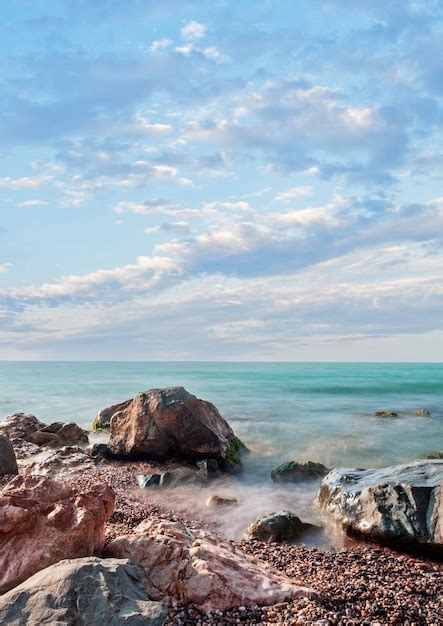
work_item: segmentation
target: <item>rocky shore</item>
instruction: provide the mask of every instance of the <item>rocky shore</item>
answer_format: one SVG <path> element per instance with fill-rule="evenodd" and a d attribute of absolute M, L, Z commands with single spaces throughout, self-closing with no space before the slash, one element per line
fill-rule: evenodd
<path fill-rule="evenodd" d="M 293 511 L 268 512 L 245 531 L 245 539 L 233 541 L 223 537 L 223 520 L 228 506 L 235 510 L 236 500 L 215 495 L 208 499 L 214 514 L 206 517 L 192 499 L 203 487 L 215 488 L 223 475 L 237 476 L 242 469 L 242 456 L 247 450 L 215 407 L 180 388 L 149 391 L 101 411 L 94 422 L 96 430 L 111 428 L 110 445 L 98 444 L 87 447 L 88 435 L 74 424 L 53 423 L 48 425 L 25 413 L 10 416 L 0 424 L 0 595 L 0 623 L 19 625 L 43 623 L 161 625 L 257 624 L 376 625 L 392 624 L 410 626 L 443 624 L 443 564 L 442 461 L 437 459 L 377 470 L 341 468 L 330 471 L 319 463 L 284 463 L 271 476 L 275 482 L 315 481 L 318 491 L 317 503 L 329 519 L 349 535 L 345 547 L 304 545 L 304 532 L 323 531 L 297 518 L 297 501 Z M 172 495 L 181 484 L 192 485 L 186 509 L 174 507 Z M 416 550 L 415 556 L 398 551 L 399 546 Z M 396 545 L 397 551 L 381 544 Z"/>

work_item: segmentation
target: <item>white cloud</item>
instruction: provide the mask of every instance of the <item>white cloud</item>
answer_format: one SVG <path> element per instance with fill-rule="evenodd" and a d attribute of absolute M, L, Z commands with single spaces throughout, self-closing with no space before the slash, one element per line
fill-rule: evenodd
<path fill-rule="evenodd" d="M 280 192 L 275 196 L 274 200 L 278 202 L 282 202 L 286 203 L 298 198 L 312 195 L 312 188 L 304 186 L 300 186 L 298 187 L 294 187 L 284 192 Z"/>
<path fill-rule="evenodd" d="M 0 266 L 0 273 L 5 273 L 9 271 L 10 267 L 12 267 L 12 264 L 10 263 L 1 263 Z"/>
<path fill-rule="evenodd" d="M 269 216 L 269 220 L 273 223 L 279 226 L 301 226 L 305 227 L 317 224 L 321 224 L 328 227 L 336 227 L 340 225 L 341 221 L 329 214 L 325 208 L 321 207 L 312 207 L 304 209 L 288 211 L 283 213 L 274 213 Z"/>
<path fill-rule="evenodd" d="M 38 188 L 50 181 L 53 177 L 49 175 L 41 175 L 33 177 L 23 177 L 15 179 L 8 177 L 0 178 L 0 188 L 12 189 L 13 190 L 17 189 L 32 188 Z"/>
<path fill-rule="evenodd" d="M 181 34 L 183 39 L 188 40 L 192 40 L 199 39 L 203 38 L 206 34 L 207 26 L 203 24 L 193 20 L 186 23 L 181 30 Z"/>
<path fill-rule="evenodd" d="M 153 53 L 156 53 L 169 47 L 173 44 L 172 40 L 165 38 L 162 39 L 153 41 L 150 47 L 150 51 Z"/>
<path fill-rule="evenodd" d="M 43 206 L 49 204 L 46 201 L 37 199 L 28 199 L 30 200 L 23 201 L 17 204 L 19 205 L 17 206 L 24 207 Z"/>

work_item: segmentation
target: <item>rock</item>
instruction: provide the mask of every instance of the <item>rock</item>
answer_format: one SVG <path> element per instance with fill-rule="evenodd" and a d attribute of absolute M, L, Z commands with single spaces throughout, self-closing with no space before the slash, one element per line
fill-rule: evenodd
<path fill-rule="evenodd" d="M 427 454 L 425 458 L 430 459 L 443 459 L 443 451 L 435 451 L 428 454 Z"/>
<path fill-rule="evenodd" d="M 213 495 L 208 498 L 206 504 L 208 507 L 227 506 L 237 505 L 239 501 L 235 498 L 233 498 L 221 497 L 217 495 Z"/>
<path fill-rule="evenodd" d="M 325 466 L 323 464 L 314 462 L 300 463 L 292 461 L 281 464 L 272 470 L 271 475 L 273 482 L 300 482 L 302 481 L 321 478 L 327 475 L 330 470 Z"/>
<path fill-rule="evenodd" d="M 56 422 L 46 425 L 38 420 L 34 415 L 22 413 L 16 413 L 7 417 L 0 424 L 0 434 L 5 435 L 11 439 L 21 439 L 32 443 L 38 446 L 49 447 L 61 447 L 69 445 L 88 444 L 88 437 L 85 431 L 74 423 L 70 423 Z"/>
<path fill-rule="evenodd" d="M 140 565 L 145 575 L 148 593 L 154 599 L 176 600 L 186 604 L 190 603 L 203 610 L 222 610 L 247 605 L 260 605 L 273 604 L 301 596 L 316 596 L 311 588 L 301 587 L 285 575 L 272 569 L 259 561 L 247 556 L 231 544 L 205 531 L 187 529 L 182 523 L 153 519 L 143 521 L 135 530 L 135 534 L 118 537 L 107 546 L 105 554 L 117 558 L 130 558 Z"/>
<path fill-rule="evenodd" d="M 398 413 L 397 413 L 393 411 L 377 411 L 373 414 L 377 417 L 381 417 L 385 418 L 392 417 L 398 417 Z"/>
<path fill-rule="evenodd" d="M 394 466 L 381 469 L 360 469 L 338 468 L 331 471 L 322 482 L 318 498 L 320 506 L 339 522 L 348 534 L 370 540 L 419 548 L 427 548 L 442 552 L 443 544 L 443 461 L 419 461 L 411 464 Z"/>
<path fill-rule="evenodd" d="M 17 459 L 25 459 L 40 453 L 42 449 L 37 445 L 32 443 L 21 438 L 13 438 L 10 440 L 14 450 Z"/>
<path fill-rule="evenodd" d="M 112 459 L 112 455 L 109 450 L 107 444 L 101 443 L 97 443 L 86 448 L 85 451 L 89 456 L 97 460 L 108 460 Z"/>
<path fill-rule="evenodd" d="M 414 414 L 416 416 L 430 416 L 431 414 L 430 410 L 425 408 L 415 409 Z"/>
<path fill-rule="evenodd" d="M 221 474 L 220 469 L 216 460 L 214 459 L 206 459 L 201 461 L 197 461 L 196 464 L 199 469 L 199 475 L 203 477 L 204 479 L 208 480 L 219 477 Z"/>
<path fill-rule="evenodd" d="M 109 559 L 87 558 L 63 560 L 40 571 L 10 591 L 0 597 L 0 623 L 5 624 L 25 625 L 50 624 L 85 626 L 118 626 L 123 623 L 132 626 L 160 626 L 166 622 L 167 612 L 161 603 L 151 601 L 146 590 L 141 572 L 137 566 L 129 560 Z"/>
<path fill-rule="evenodd" d="M 200 473 L 198 470 L 190 468 L 179 468 L 171 470 L 158 474 L 137 475 L 137 479 L 140 487 L 145 488 L 155 487 L 176 486 L 184 484 L 204 484 L 207 480 L 204 475 Z"/>
<path fill-rule="evenodd" d="M 18 474 L 18 468 L 15 453 L 12 445 L 8 438 L 0 434 L 0 476 Z"/>
<path fill-rule="evenodd" d="M 299 540 L 302 534 L 319 528 L 315 526 L 301 521 L 294 513 L 287 511 L 282 511 L 259 517 L 247 529 L 245 537 L 250 540 L 252 539 L 264 542 L 293 542 Z"/>
<path fill-rule="evenodd" d="M 95 466 L 94 460 L 81 448 L 77 446 L 67 446 L 54 451 L 42 461 L 30 464 L 26 469 L 26 474 L 31 474 L 51 476 L 56 476 L 60 474 L 64 477 L 70 475 L 86 470 L 91 469 Z"/>
<path fill-rule="evenodd" d="M 98 414 L 94 420 L 92 426 L 93 431 L 98 431 L 104 429 L 108 429 L 110 425 L 111 418 L 117 413 L 127 408 L 131 403 L 132 399 L 125 401 L 100 410 Z"/>
<path fill-rule="evenodd" d="M 7 591 L 38 571 L 63 559 L 89 556 L 102 547 L 104 539 L 104 523 L 114 510 L 114 495 L 112 489 L 104 484 L 98 484 L 88 491 L 77 492 L 67 484 L 42 476 L 18 476 L 10 481 L 0 492 L 0 593 Z"/>
<path fill-rule="evenodd" d="M 194 461 L 211 458 L 217 460 L 221 470 L 233 470 L 241 468 L 240 452 L 246 448 L 235 436 L 232 430 L 213 404 L 197 398 L 189 393 L 182 387 L 161 389 L 153 389 L 138 395 L 123 409 L 114 414 L 111 419 L 111 431 L 108 446 L 112 454 L 135 459 L 140 458 L 163 460 L 169 458 L 180 458 Z"/>

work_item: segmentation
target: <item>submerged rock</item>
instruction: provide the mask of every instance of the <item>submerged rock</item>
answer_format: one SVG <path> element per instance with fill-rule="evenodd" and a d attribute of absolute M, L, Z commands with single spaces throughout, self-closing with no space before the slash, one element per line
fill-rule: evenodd
<path fill-rule="evenodd" d="M 443 461 L 421 461 L 406 465 L 401 465 L 378 469 L 361 469 L 337 468 L 331 471 L 322 482 L 318 498 L 319 505 L 338 522 L 348 534 L 380 542 L 443 551 Z"/>
<path fill-rule="evenodd" d="M 248 528 L 246 532 L 245 537 L 250 540 L 252 539 L 264 542 L 293 542 L 298 540 L 306 531 L 321 530 L 312 524 L 302 522 L 298 516 L 291 512 L 287 511 L 281 511 L 258 517 Z"/>
<path fill-rule="evenodd" d="M 180 458 L 195 461 L 210 458 L 216 460 L 223 471 L 241 469 L 240 453 L 246 449 L 212 403 L 196 398 L 182 387 L 162 389 L 154 389 L 139 394 L 122 409 L 113 415 L 110 422 L 111 432 L 108 446 L 111 453 L 122 457 L 155 459 Z"/>
<path fill-rule="evenodd" d="M 231 544 L 208 532 L 188 529 L 181 523 L 161 520 L 145 520 L 135 530 L 135 534 L 116 538 L 107 546 L 105 554 L 118 558 L 130 558 L 140 565 L 145 575 L 148 593 L 154 599 L 176 600 L 186 604 L 192 604 L 205 611 L 217 609 L 221 610 L 247 605 L 262 605 L 273 604 L 301 596 L 315 597 L 316 594 L 312 588 L 300 586 L 283 574 L 272 569 L 263 563 L 247 556 Z"/>
<path fill-rule="evenodd" d="M 222 497 L 217 495 L 212 495 L 207 499 L 206 504 L 209 507 L 232 506 L 238 504 L 238 500 L 235 498 Z"/>
<path fill-rule="evenodd" d="M 427 454 L 425 458 L 430 459 L 443 459 L 443 451 L 435 451 L 428 454 Z"/>
<path fill-rule="evenodd" d="M 34 415 L 22 413 L 15 413 L 6 417 L 0 424 L 0 434 L 5 435 L 13 441 L 18 439 L 26 441 L 38 446 L 53 448 L 74 445 L 88 444 L 88 436 L 84 430 L 74 423 L 55 422 L 47 425 L 37 419 Z"/>
<path fill-rule="evenodd" d="M 29 577 L 36 572 L 63 559 L 88 556 L 92 555 L 95 550 L 102 547 L 104 540 L 104 525 L 114 508 L 114 495 L 112 489 L 104 484 L 99 484 L 87 491 L 78 492 L 65 483 L 41 476 L 18 476 L 10 481 L 0 492 L 0 593 L 7 591 Z"/>
<path fill-rule="evenodd" d="M 318 479 L 327 475 L 330 470 L 325 466 L 323 464 L 309 461 L 306 463 L 299 463 L 294 461 L 290 461 L 282 464 L 272 470 L 271 475 L 273 482 L 299 482 L 307 480 Z"/>
<path fill-rule="evenodd" d="M 18 469 L 15 452 L 11 443 L 7 437 L 0 435 L 0 476 L 9 475 L 14 475 L 18 474 Z M 1 533 L 1 527 L 0 530 Z"/>
<path fill-rule="evenodd" d="M 398 413 L 397 413 L 393 411 L 377 411 L 373 414 L 377 417 L 389 418 L 390 417 L 398 417 Z"/>
<path fill-rule="evenodd" d="M 428 416 L 432 415 L 431 414 L 430 410 L 425 408 L 419 408 L 421 409 L 417 409 L 414 411 L 414 415 L 419 416 L 424 416 L 422 417 Z"/>
<path fill-rule="evenodd" d="M 124 623 L 130 626 L 161 626 L 166 622 L 167 612 L 161 603 L 151 601 L 145 588 L 142 573 L 134 563 L 125 559 L 102 559 L 88 557 L 69 560 L 63 560 L 40 571 L 10 591 L 0 597 L 0 623 L 21 625 L 30 624 L 70 624 L 80 626 L 117 626 Z"/>

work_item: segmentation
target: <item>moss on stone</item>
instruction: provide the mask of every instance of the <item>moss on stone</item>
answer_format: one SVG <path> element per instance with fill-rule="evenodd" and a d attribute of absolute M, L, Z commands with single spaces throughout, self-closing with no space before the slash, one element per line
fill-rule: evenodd
<path fill-rule="evenodd" d="M 97 432 L 102 432 L 110 429 L 110 424 L 104 424 L 100 423 L 99 418 L 97 417 L 93 420 L 92 425 L 92 432 L 99 433 Z"/>
<path fill-rule="evenodd" d="M 232 465 L 236 465 L 241 464 L 241 454 L 248 452 L 248 449 L 239 438 L 235 436 L 235 437 L 228 442 L 228 444 L 225 455 L 226 460 Z"/>

